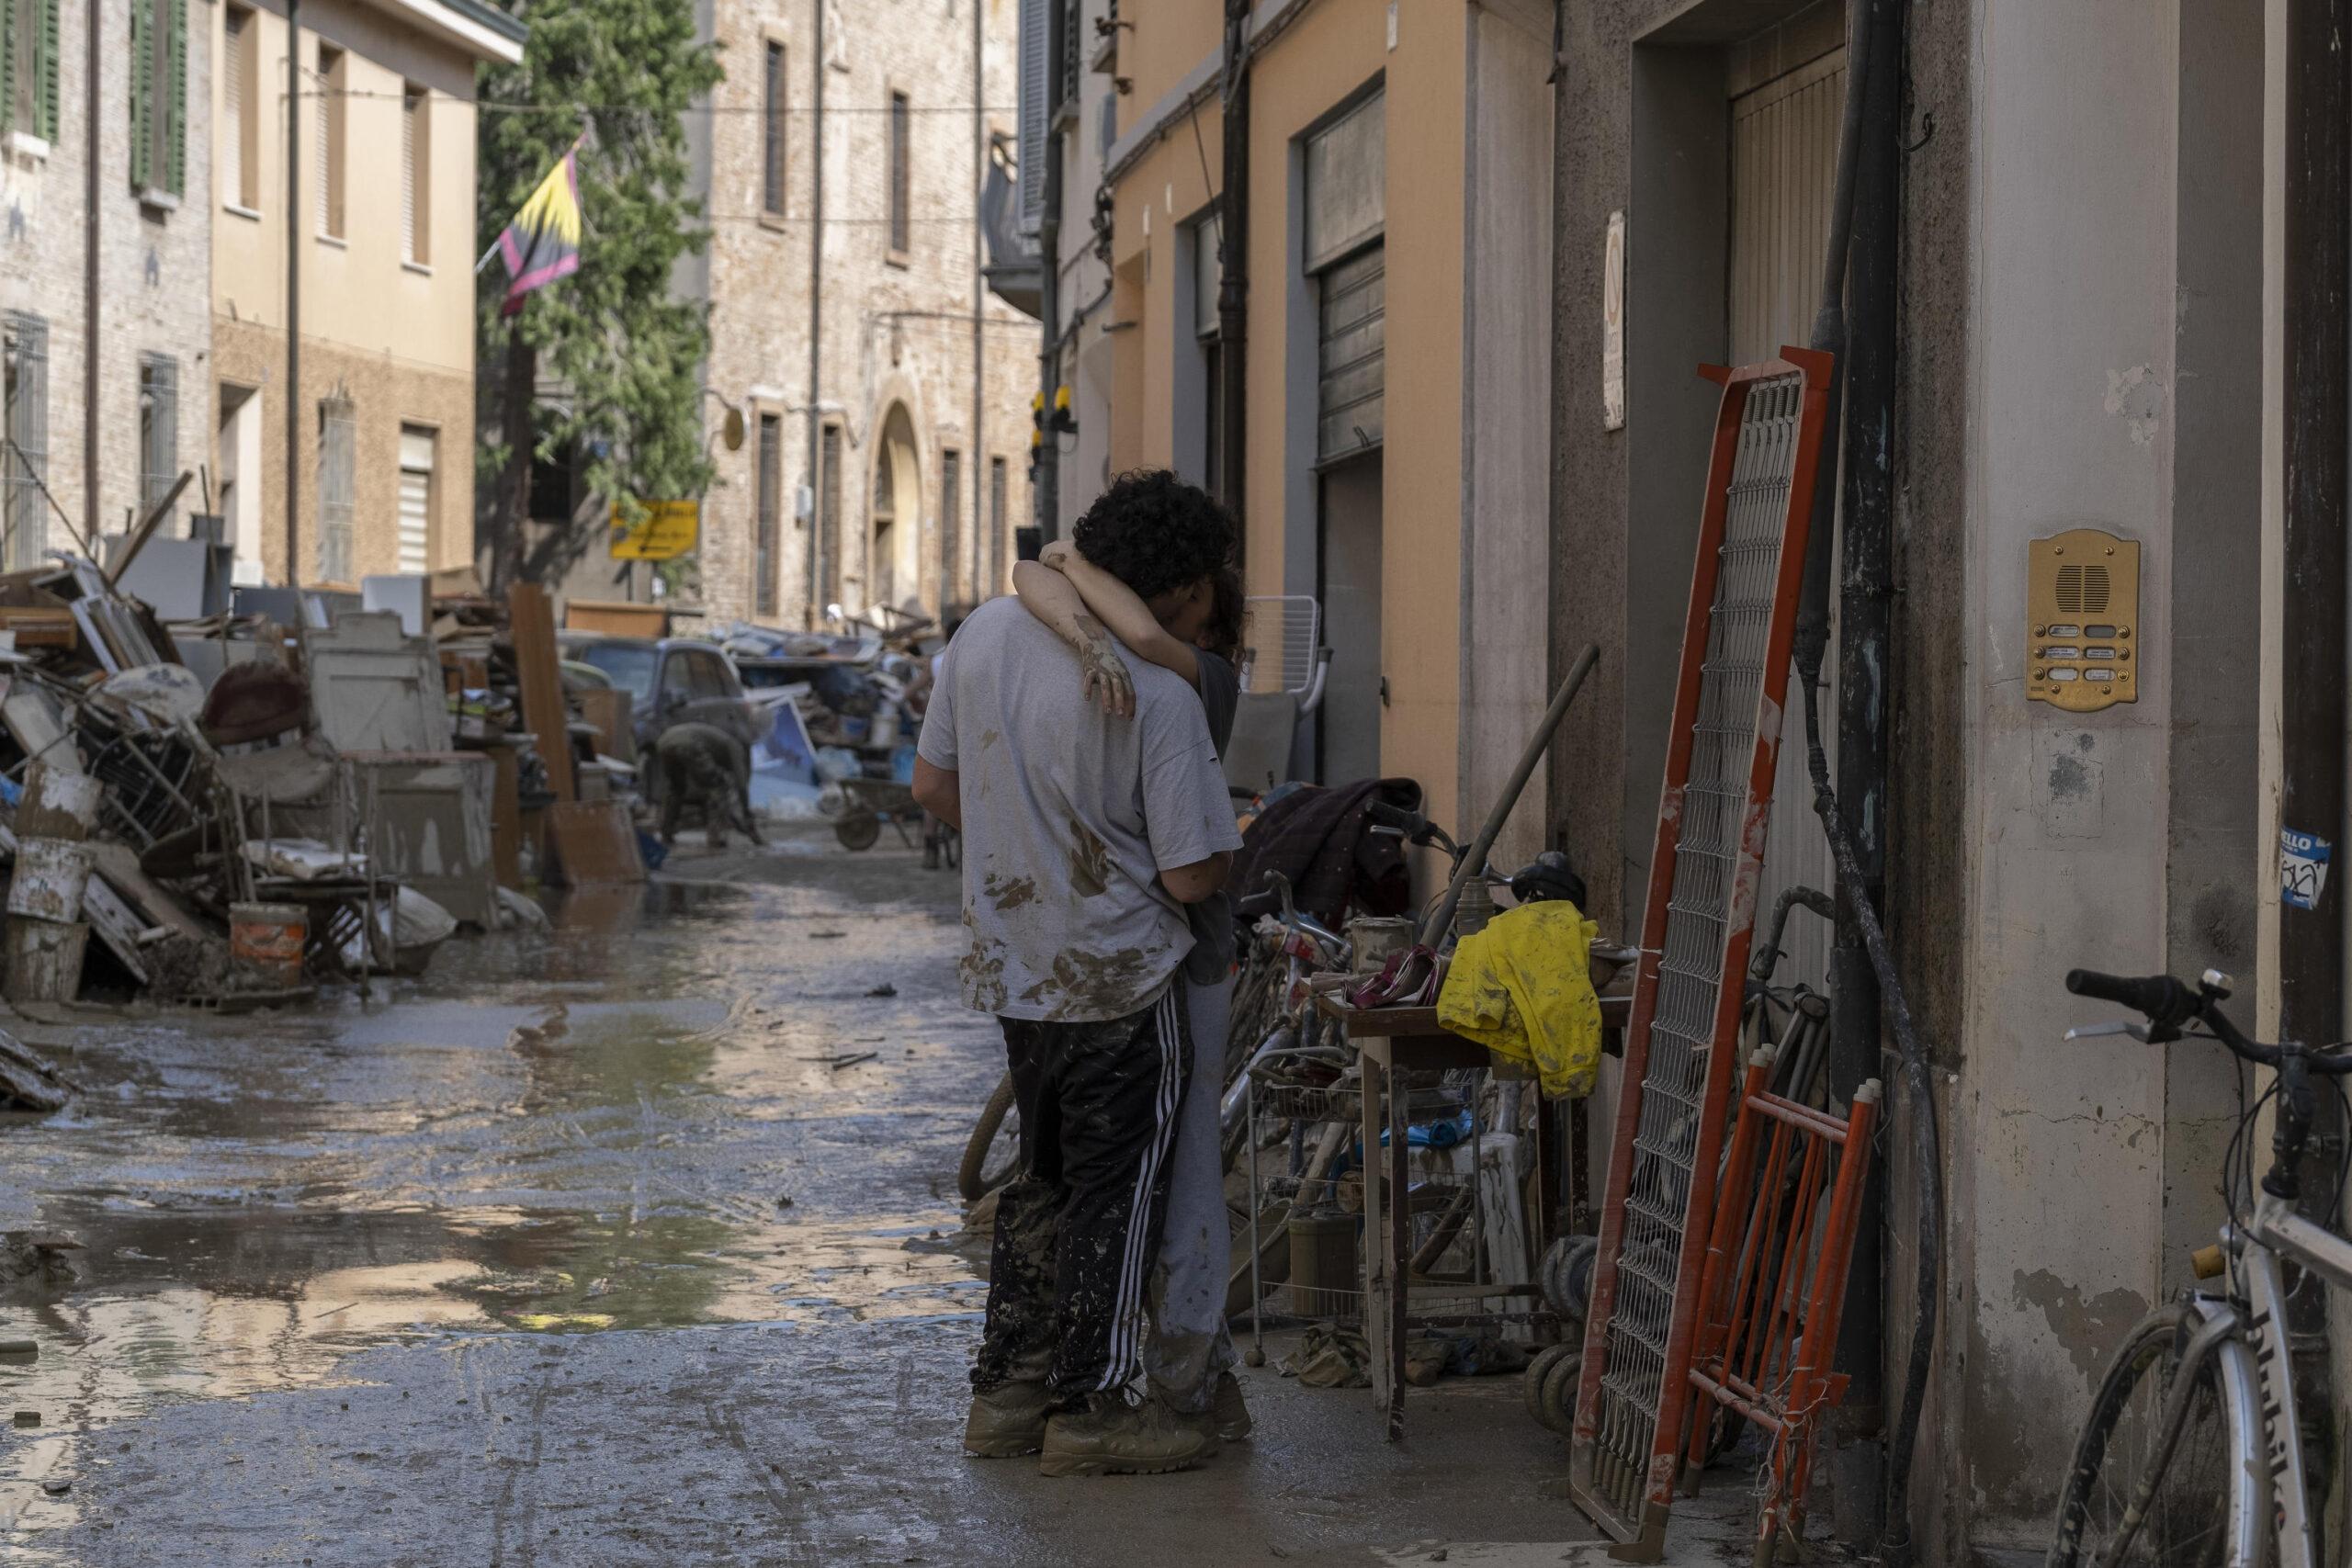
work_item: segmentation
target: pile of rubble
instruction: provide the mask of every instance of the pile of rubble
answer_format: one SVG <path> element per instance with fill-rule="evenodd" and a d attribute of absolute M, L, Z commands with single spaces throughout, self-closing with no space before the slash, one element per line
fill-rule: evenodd
<path fill-rule="evenodd" d="M 642 881 L 632 767 L 608 754 L 626 751 L 627 699 L 600 692 L 586 716 L 567 684 L 547 595 L 524 584 L 501 604 L 485 597 L 469 570 L 368 580 L 363 591 L 229 588 L 224 546 L 134 536 L 115 541 L 109 566 L 62 556 L 54 566 L 0 577 L 0 851 L 9 878 L 0 942 L 0 994 L 16 1003 L 135 996 L 242 1009 L 298 998 L 322 981 L 368 984 L 370 976 L 417 971 L 452 933 L 544 919 L 524 890 L 534 883 Z"/>

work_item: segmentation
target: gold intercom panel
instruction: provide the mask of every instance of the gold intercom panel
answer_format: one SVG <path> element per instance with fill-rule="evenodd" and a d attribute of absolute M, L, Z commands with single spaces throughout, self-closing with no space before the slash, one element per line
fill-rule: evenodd
<path fill-rule="evenodd" d="M 2135 701 L 2140 678 L 2139 637 L 2140 544 L 2096 530 L 2077 529 L 2030 543 L 2028 610 L 2027 695 L 2073 712 L 2097 711 L 2115 704 Z"/>

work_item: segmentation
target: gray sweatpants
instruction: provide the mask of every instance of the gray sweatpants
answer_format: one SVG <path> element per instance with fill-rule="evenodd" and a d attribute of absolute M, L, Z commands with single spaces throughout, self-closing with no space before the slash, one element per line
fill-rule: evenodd
<path fill-rule="evenodd" d="M 1217 1377 L 1237 1361 L 1225 1313 L 1230 1271 L 1230 1224 L 1225 1197 L 1219 1111 L 1232 989 L 1230 977 L 1212 986 L 1186 983 L 1193 1058 L 1189 1082 L 1170 1156 L 1164 1226 L 1151 1292 L 1152 1328 L 1145 1348 L 1144 1366 L 1154 1391 L 1174 1408 L 1193 1413 L 1209 1408 Z"/>

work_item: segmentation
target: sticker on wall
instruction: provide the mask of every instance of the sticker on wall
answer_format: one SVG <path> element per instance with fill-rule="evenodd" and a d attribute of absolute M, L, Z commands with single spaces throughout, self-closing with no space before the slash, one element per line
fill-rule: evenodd
<path fill-rule="evenodd" d="M 2324 888 L 2331 854 L 2330 841 L 2290 829 L 2281 829 L 2281 902 L 2306 910 L 2315 908 Z"/>

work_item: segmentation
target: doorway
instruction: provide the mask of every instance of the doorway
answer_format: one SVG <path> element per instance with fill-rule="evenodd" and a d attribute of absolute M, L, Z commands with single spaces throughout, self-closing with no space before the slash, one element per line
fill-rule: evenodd
<path fill-rule="evenodd" d="M 911 419 L 903 402 L 893 404 L 884 423 L 872 483 L 867 556 L 867 601 L 871 604 L 907 609 L 921 597 L 922 491 Z"/>

